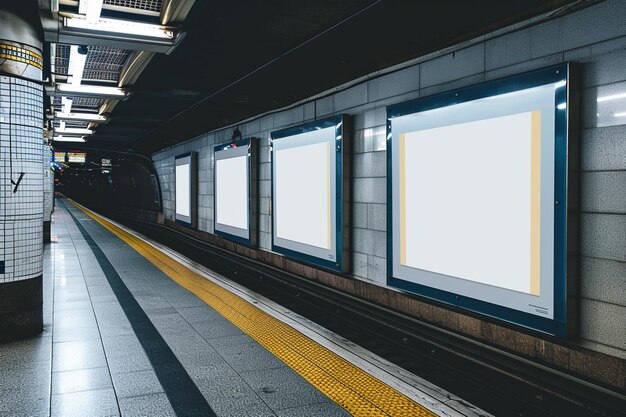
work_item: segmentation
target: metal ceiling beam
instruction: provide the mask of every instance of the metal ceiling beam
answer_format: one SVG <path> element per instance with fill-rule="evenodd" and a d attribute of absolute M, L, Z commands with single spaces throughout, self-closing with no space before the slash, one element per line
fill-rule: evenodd
<path fill-rule="evenodd" d="M 188 14 L 195 2 L 195 0 L 163 0 L 162 5 L 160 22 L 164 25 L 168 25 L 178 23 L 182 23 L 186 18 Z"/>

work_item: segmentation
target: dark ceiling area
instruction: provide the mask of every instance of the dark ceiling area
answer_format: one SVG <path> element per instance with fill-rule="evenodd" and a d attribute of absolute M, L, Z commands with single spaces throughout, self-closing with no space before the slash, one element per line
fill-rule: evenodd
<path fill-rule="evenodd" d="M 237 0 L 221 1 L 197 0 L 184 25 L 187 36 L 171 55 L 157 54 L 132 88 L 132 95 L 114 109 L 110 122 L 99 126 L 95 135 L 89 139 L 87 147 L 137 151 L 147 154 L 210 130 L 235 123 L 258 114 L 283 107 L 364 75 L 440 49 L 574 2 L 570 0 L 535 0 L 513 1 L 489 0 L 472 1 L 444 0 L 426 2 L 411 0 L 273 0 L 263 1 Z"/>

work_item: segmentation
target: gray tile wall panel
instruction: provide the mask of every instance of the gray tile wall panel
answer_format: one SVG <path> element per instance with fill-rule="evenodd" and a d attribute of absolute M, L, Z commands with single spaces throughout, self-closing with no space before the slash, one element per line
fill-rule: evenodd
<path fill-rule="evenodd" d="M 365 229 L 368 228 L 368 204 L 362 203 L 358 203 L 354 202 L 352 206 L 352 226 L 355 228 Z"/>
<path fill-rule="evenodd" d="M 441 84 L 454 80 L 467 77 L 467 76 L 484 72 L 484 67 L 485 59 L 484 58 L 485 44 L 479 44 L 462 50 L 439 57 L 421 64 L 420 81 L 420 88 L 424 88 Z"/>
<path fill-rule="evenodd" d="M 520 62 L 529 61 L 532 59 L 532 37 L 528 31 L 519 31 L 487 41 L 485 45 L 485 70 L 490 70 L 516 64 Z"/>
<path fill-rule="evenodd" d="M 333 95 L 333 104 L 335 112 L 341 112 L 351 108 L 356 107 L 368 102 L 367 97 L 368 88 L 367 83 L 363 83 L 337 93 Z"/>
<path fill-rule="evenodd" d="M 364 278 L 368 278 L 368 256 L 369 255 L 357 252 L 352 253 L 352 273 L 357 277 Z"/>
<path fill-rule="evenodd" d="M 239 126 L 243 134 L 260 138 L 259 196 L 260 248 L 271 250 L 270 218 L 270 155 L 269 140 L 270 132 L 317 118 L 347 112 L 353 116 L 353 137 L 352 222 L 353 230 L 352 273 L 356 278 L 386 286 L 386 106 L 482 82 L 569 61 L 581 62 L 583 82 L 581 153 L 581 203 L 582 211 L 580 225 L 581 247 L 581 345 L 611 354 L 626 355 L 626 340 L 617 334 L 625 325 L 626 239 L 626 119 L 612 116 L 624 102 L 616 100 L 609 105 L 596 102 L 598 97 L 626 91 L 626 1 L 607 1 L 568 15 L 491 39 L 379 77 L 277 113 L 262 116 Z M 212 232 L 213 206 L 212 145 L 229 141 L 232 131 L 232 127 L 212 132 L 152 155 L 162 182 L 165 215 L 172 220 L 174 203 L 174 156 L 186 149 L 201 151 L 202 193 L 206 193 L 199 226 Z"/>
<path fill-rule="evenodd" d="M 374 231 L 366 229 L 354 228 L 353 231 L 353 250 L 360 253 L 369 254 L 373 254 L 374 250 L 374 239 L 373 235 Z"/>
<path fill-rule="evenodd" d="M 626 262 L 626 215 L 590 213 L 582 213 L 580 226 L 581 236 L 581 254 L 585 256 L 589 256 L 597 258 Z M 583 275 L 582 280 L 586 279 Z"/>
<path fill-rule="evenodd" d="M 599 172 L 587 172 L 582 174 L 581 183 L 581 195 L 582 203 L 581 207 L 583 212 L 598 212 L 605 213 L 626 214 L 626 171 L 603 171 Z"/>
<path fill-rule="evenodd" d="M 581 257 L 581 274 L 585 279 L 581 281 L 580 291 L 583 298 L 620 305 L 626 307 L 626 262 L 586 257 Z"/>
<path fill-rule="evenodd" d="M 420 68 L 418 64 L 381 77 L 372 79 L 367 82 L 367 97 L 369 102 L 373 102 L 398 95 L 404 94 L 408 91 L 419 90 L 420 86 Z"/>
<path fill-rule="evenodd" d="M 626 307 L 592 300 L 581 299 L 580 313 L 583 318 L 581 332 L 583 338 L 591 341 L 598 342 L 611 347 L 623 349 L 626 344 L 626 311 Z"/>
<path fill-rule="evenodd" d="M 619 125 L 592 129 L 585 129 L 582 131 L 581 156 L 581 168 L 586 171 L 603 170 L 626 170 L 626 125 Z"/>
<path fill-rule="evenodd" d="M 386 204 L 368 204 L 367 219 L 367 224 L 368 228 L 378 231 L 386 231 L 387 225 L 387 208 Z"/>
<path fill-rule="evenodd" d="M 583 77 L 584 85 L 588 87 L 614 83 L 626 80 L 626 50 L 624 50 L 593 58 L 581 57 L 577 62 L 584 62 L 588 60 L 588 64 L 584 66 Z"/>

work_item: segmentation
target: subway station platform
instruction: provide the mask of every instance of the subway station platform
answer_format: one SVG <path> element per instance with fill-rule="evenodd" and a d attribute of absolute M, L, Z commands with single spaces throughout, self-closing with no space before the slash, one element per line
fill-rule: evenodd
<path fill-rule="evenodd" d="M 0 415 L 23 416 L 301 416 L 393 415 L 397 416 L 440 415 L 486 415 L 480 411 L 424 382 L 408 384 L 395 377 L 390 365 L 357 347 L 345 348 L 333 336 L 262 298 L 206 271 L 155 243 L 142 239 L 112 222 L 71 204 L 69 200 L 59 199 L 52 223 L 52 242 L 45 250 L 44 299 L 44 332 L 40 337 L 1 345 Z M 279 321 L 281 313 L 291 322 Z"/>

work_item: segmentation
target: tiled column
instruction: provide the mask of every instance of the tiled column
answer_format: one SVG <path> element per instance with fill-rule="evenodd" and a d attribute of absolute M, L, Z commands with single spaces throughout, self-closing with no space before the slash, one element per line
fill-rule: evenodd
<path fill-rule="evenodd" d="M 0 10 L 0 341 L 39 333 L 42 329 L 43 220 L 43 201 L 44 174 L 42 169 L 43 147 L 43 121 L 42 60 L 41 43 L 35 30 L 25 21 L 9 12 Z"/>
<path fill-rule="evenodd" d="M 51 167 L 50 163 L 52 155 L 52 148 L 46 144 L 43 148 L 43 173 L 44 177 L 43 182 L 44 182 L 43 195 L 44 200 L 43 207 L 43 237 L 44 243 L 51 243 L 51 216 L 53 211 L 54 195 L 54 175 L 51 171 Z"/>

